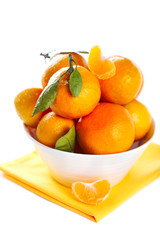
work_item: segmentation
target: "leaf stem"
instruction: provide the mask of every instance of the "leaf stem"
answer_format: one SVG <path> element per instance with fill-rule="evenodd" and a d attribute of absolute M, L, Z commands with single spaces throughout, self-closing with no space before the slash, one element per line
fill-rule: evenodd
<path fill-rule="evenodd" d="M 68 71 L 69 73 L 69 69 L 67 70 L 62 74 L 61 74 L 59 78 L 63 77 Z"/>
<path fill-rule="evenodd" d="M 77 64 L 73 58 L 72 61 L 76 64 L 76 68 L 77 68 Z"/>
<path fill-rule="evenodd" d="M 68 70 L 70 74 L 71 76 L 71 74 L 74 70 L 72 62 L 74 61 L 71 54 L 68 55 L 69 59 L 69 69 Z"/>

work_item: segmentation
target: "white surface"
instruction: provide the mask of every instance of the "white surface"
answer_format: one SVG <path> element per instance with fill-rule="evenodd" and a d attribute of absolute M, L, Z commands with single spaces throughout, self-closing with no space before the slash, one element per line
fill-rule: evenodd
<path fill-rule="evenodd" d="M 122 0 L 112 1 L 47 1 L 7 1 L 1 1 L 0 11 L 1 9 L 0 18 L 1 29 L 0 46 L 1 61 L 0 70 L 0 98 L 1 108 L 0 121 L 1 153 L 0 162 L 5 162 L 21 156 L 33 150 L 33 146 L 24 133 L 21 127 L 21 122 L 18 118 L 14 110 L 13 99 L 18 92 L 26 88 L 40 86 L 40 77 L 43 66 L 43 60 L 39 55 L 40 51 L 46 48 L 53 49 L 70 48 L 74 48 L 87 50 L 95 44 L 99 44 L 106 55 L 111 55 L 116 54 L 125 56 L 131 59 L 137 63 L 143 71 L 145 82 L 144 87 L 139 99 L 147 105 L 156 122 L 157 127 L 156 132 L 155 141 L 160 144 L 160 113 L 159 109 L 160 97 L 160 90 L 159 86 L 160 78 L 160 64 L 159 60 L 160 52 L 160 45 L 159 24 L 160 20 L 159 9 L 159 1 L 126 1 Z M 130 240 L 135 239 L 149 239 L 160 240 L 159 226 L 160 206 L 159 207 L 160 197 L 159 191 L 160 183 L 160 179 L 154 182 L 142 190 L 97 224 L 94 223 L 72 212 L 47 201 L 39 197 L 17 185 L 7 180 L 0 173 L 0 239 L 4 240 L 17 239 L 15 240 L 26 239 L 34 240 L 45 239 L 116 239 Z"/>

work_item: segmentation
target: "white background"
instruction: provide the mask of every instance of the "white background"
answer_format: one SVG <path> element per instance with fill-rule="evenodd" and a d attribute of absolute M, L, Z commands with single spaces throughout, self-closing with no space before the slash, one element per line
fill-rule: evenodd
<path fill-rule="evenodd" d="M 72 50 L 89 50 L 94 45 L 100 44 L 105 55 L 111 55 L 118 54 L 129 58 L 136 62 L 143 71 L 145 82 L 144 87 L 139 99 L 146 104 L 156 122 L 156 129 L 155 142 L 160 143 L 160 89 L 159 85 L 160 79 L 160 23 L 159 0 L 131 1 L 64 1 L 17 1 L 5 0 L 0 7 L 0 56 L 0 137 L 1 141 L 0 154 L 0 162 L 10 161 L 33 150 L 33 145 L 24 134 L 21 122 L 15 112 L 13 101 L 17 93 L 26 88 L 41 86 L 40 78 L 44 65 L 44 60 L 38 55 L 43 49 Z M 159 204 L 160 200 L 159 190 L 160 186 L 160 181 L 157 180 L 142 190 L 97 224 L 68 210 L 47 201 L 39 197 L 17 185 L 7 180 L 0 173 L 0 239 L 5 240 L 14 239 L 18 240 L 60 239 L 126 239 L 151 239 L 160 240 L 159 224 L 160 208 Z"/>

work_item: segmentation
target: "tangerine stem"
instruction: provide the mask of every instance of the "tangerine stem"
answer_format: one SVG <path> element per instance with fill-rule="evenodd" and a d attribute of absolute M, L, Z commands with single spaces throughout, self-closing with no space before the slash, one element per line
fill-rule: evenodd
<path fill-rule="evenodd" d="M 70 54 L 68 55 L 69 59 L 69 69 L 68 69 L 70 74 L 71 76 L 71 74 L 74 70 L 72 62 L 74 61 L 72 55 Z"/>

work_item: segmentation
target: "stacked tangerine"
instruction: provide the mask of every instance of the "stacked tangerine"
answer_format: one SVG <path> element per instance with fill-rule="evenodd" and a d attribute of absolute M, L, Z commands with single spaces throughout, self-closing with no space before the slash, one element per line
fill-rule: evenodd
<path fill-rule="evenodd" d="M 134 141 L 138 140 L 144 137 L 150 129 L 152 120 L 151 116 L 146 106 L 136 99 L 142 89 L 144 81 L 142 72 L 136 64 L 127 58 L 120 56 L 113 56 L 106 58 L 102 55 L 102 52 L 99 46 L 94 46 L 89 53 L 88 62 L 78 53 L 64 54 L 58 54 L 52 58 L 42 76 L 41 82 L 42 88 L 34 88 L 26 89 L 17 95 L 14 102 L 16 110 L 19 116 L 28 127 L 35 129 L 37 140 L 46 146 L 66 151 L 68 150 L 64 147 L 60 147 L 61 144 L 59 140 L 67 136 L 68 141 L 73 145 L 69 151 L 87 154 L 107 154 L 123 152 L 129 150 Z M 72 86 L 70 83 L 72 80 Z"/>

